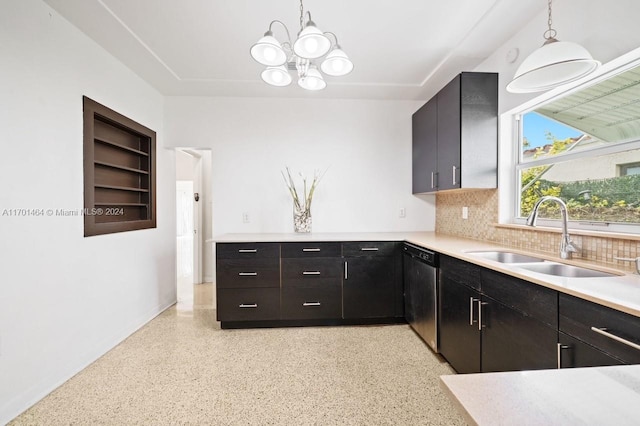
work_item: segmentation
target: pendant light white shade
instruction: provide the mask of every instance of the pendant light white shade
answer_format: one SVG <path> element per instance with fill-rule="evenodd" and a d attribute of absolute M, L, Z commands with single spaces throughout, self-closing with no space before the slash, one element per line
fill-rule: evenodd
<path fill-rule="evenodd" d="M 284 64 L 287 60 L 287 56 L 281 45 L 275 37 L 269 31 L 252 46 L 250 50 L 250 53 L 254 60 L 266 66 L 279 66 Z"/>
<path fill-rule="evenodd" d="M 277 67 L 267 67 L 261 74 L 261 78 L 267 83 L 274 86 L 281 87 L 289 85 L 292 81 L 292 78 L 285 66 L 282 65 Z"/>
<path fill-rule="evenodd" d="M 341 76 L 345 75 L 349 73 L 353 70 L 353 63 L 349 59 L 345 52 L 339 47 L 330 52 L 322 63 L 321 66 L 321 70 L 326 74 L 332 76 Z"/>
<path fill-rule="evenodd" d="M 305 75 L 299 78 L 298 82 L 299 86 L 307 90 L 315 91 L 324 89 L 326 87 L 326 83 L 323 79 L 322 76 L 315 66 L 311 66 Z"/>
<path fill-rule="evenodd" d="M 315 59 L 325 55 L 331 47 L 331 42 L 315 25 L 312 21 L 309 21 L 303 30 L 299 34 L 297 39 L 294 43 L 293 49 L 296 55 L 303 58 L 310 59 Z"/>
<path fill-rule="evenodd" d="M 600 62 L 594 59 L 586 49 L 578 44 L 570 42 L 561 42 L 551 38 L 540 48 L 535 51 L 524 60 L 517 70 L 513 79 L 507 86 L 508 91 L 514 93 L 527 93 L 543 91 L 577 80 L 589 74 L 599 67 Z"/>

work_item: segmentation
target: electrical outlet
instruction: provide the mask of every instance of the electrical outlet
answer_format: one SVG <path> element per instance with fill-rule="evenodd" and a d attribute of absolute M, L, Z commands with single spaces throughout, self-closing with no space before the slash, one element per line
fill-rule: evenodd
<path fill-rule="evenodd" d="M 462 207 L 462 219 L 468 219 L 468 207 Z"/>
<path fill-rule="evenodd" d="M 401 218 L 405 218 L 406 216 L 406 209 L 404 208 L 400 208 L 399 211 L 399 217 Z"/>
<path fill-rule="evenodd" d="M 242 222 L 245 223 L 250 223 L 250 219 L 249 214 L 248 212 L 243 212 L 242 215 Z"/>

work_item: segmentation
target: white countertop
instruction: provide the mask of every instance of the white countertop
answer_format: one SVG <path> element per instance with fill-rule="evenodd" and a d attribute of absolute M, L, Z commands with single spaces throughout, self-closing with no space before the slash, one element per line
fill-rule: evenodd
<path fill-rule="evenodd" d="M 640 365 L 620 366 L 528 371 L 441 376 L 441 382 L 443 387 L 462 410 L 470 424 L 485 425 L 630 425 L 638 425 L 640 421 L 638 410 L 640 406 Z"/>
<path fill-rule="evenodd" d="M 225 234 L 210 240 L 217 242 L 301 242 L 342 241 L 404 241 L 473 263 L 565 293 L 572 295 L 640 317 L 640 275 L 627 273 L 609 278 L 575 278 L 555 276 L 537 273 L 506 264 L 489 260 L 465 252 L 471 251 L 492 250 L 502 250 L 526 254 L 532 253 L 490 243 L 431 232 L 390 232 L 376 233 L 309 233 L 305 234 L 287 233 Z M 536 256 L 549 260 L 617 273 L 622 272 L 603 267 L 596 263 L 577 260 L 571 261 L 561 261 L 558 256 L 535 252 Z"/>

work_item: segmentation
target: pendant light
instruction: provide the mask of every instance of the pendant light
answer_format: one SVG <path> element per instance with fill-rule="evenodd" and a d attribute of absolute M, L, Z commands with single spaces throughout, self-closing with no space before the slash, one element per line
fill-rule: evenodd
<path fill-rule="evenodd" d="M 585 48 L 576 43 L 559 41 L 555 38 L 557 34 L 556 30 L 552 28 L 552 0 L 548 0 L 548 28 L 543 35 L 545 39 L 543 46 L 536 50 L 525 59 L 517 70 L 513 79 L 506 87 L 507 91 L 514 93 L 529 93 L 549 90 L 556 87 L 579 79 L 586 76 L 594 71 L 600 66 L 600 62 L 594 59 Z"/>
<path fill-rule="evenodd" d="M 320 70 L 326 75 L 338 77 L 349 73 L 353 70 L 354 65 L 338 43 L 337 37 L 333 32 L 322 32 L 311 19 L 311 13 L 307 11 L 307 17 L 306 22 L 302 0 L 300 0 L 300 29 L 296 41 L 292 43 L 288 28 L 285 24 L 277 20 L 271 22 L 267 31 L 250 49 L 250 53 L 253 59 L 267 67 L 261 74 L 262 80 L 268 84 L 279 87 L 288 86 L 293 79 L 288 70 L 296 70 L 298 75 L 298 85 L 307 90 L 315 91 L 324 89 L 327 85 Z M 287 40 L 281 43 L 273 36 L 272 27 L 277 23 L 283 27 L 287 35 Z M 319 70 L 316 61 L 321 61 Z M 333 36 L 334 44 L 329 36 Z"/>

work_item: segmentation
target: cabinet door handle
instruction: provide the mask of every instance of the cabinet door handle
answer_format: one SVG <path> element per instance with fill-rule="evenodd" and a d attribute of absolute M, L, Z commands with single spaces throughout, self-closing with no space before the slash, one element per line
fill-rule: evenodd
<path fill-rule="evenodd" d="M 256 249 L 239 249 L 238 252 L 241 253 L 257 253 L 258 250 Z"/>
<path fill-rule="evenodd" d="M 240 276 L 256 276 L 259 274 L 256 272 L 241 272 L 237 274 Z"/>
<path fill-rule="evenodd" d="M 557 343 L 557 369 L 561 369 L 562 367 L 562 358 L 561 356 L 562 350 L 570 349 L 570 346 L 566 345 L 564 345 L 561 343 Z"/>
<path fill-rule="evenodd" d="M 319 302 L 305 302 L 302 304 L 304 307 L 317 306 L 321 306 L 321 303 Z"/>
<path fill-rule="evenodd" d="M 473 298 L 475 297 L 470 297 L 470 310 L 469 325 L 472 326 L 475 321 L 474 320 L 474 304 L 480 300 Z"/>
<path fill-rule="evenodd" d="M 319 248 L 303 248 L 302 251 L 305 252 L 319 252 L 322 250 Z"/>
<path fill-rule="evenodd" d="M 302 274 L 305 275 L 321 275 L 321 272 L 319 271 L 303 271 Z"/>
<path fill-rule="evenodd" d="M 454 164 L 452 167 L 452 184 L 455 186 L 457 183 L 456 178 L 456 174 L 457 168 Z"/>
<path fill-rule="evenodd" d="M 348 263 L 346 260 L 344 263 L 344 279 L 347 280 L 348 278 Z"/>
<path fill-rule="evenodd" d="M 257 308 L 258 306 L 258 304 L 254 303 L 252 304 L 241 304 L 240 303 L 239 308 Z"/>
<path fill-rule="evenodd" d="M 364 247 L 360 249 L 362 250 L 360 251 L 377 251 L 380 249 L 376 247 Z"/>
<path fill-rule="evenodd" d="M 640 350 L 640 345 L 613 334 L 607 331 L 607 328 L 603 328 L 591 327 L 591 330 L 602 335 L 611 339 L 619 342 L 638 350 Z"/>
<path fill-rule="evenodd" d="M 436 173 L 432 172 L 431 173 L 431 189 L 434 189 L 435 185 L 434 187 L 434 174 Z"/>
<path fill-rule="evenodd" d="M 485 327 L 482 323 L 482 306 L 488 305 L 488 303 L 487 302 L 483 302 L 479 299 L 477 300 L 478 304 L 478 330 L 482 332 L 482 328 Z"/>

